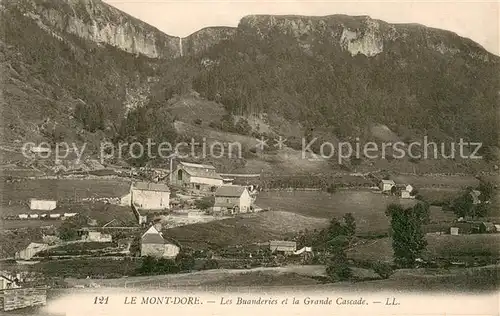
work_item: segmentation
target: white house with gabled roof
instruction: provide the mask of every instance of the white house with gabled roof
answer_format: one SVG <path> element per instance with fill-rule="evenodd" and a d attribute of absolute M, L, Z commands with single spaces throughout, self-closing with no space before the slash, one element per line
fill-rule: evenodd
<path fill-rule="evenodd" d="M 184 162 L 179 162 L 176 168 L 171 175 L 171 184 L 195 190 L 208 191 L 214 191 L 218 187 L 223 185 L 224 181 L 222 177 L 217 173 L 214 166 L 207 164 L 200 164 Z"/>
<path fill-rule="evenodd" d="M 215 193 L 215 200 L 213 210 L 216 213 L 227 213 L 232 214 L 241 213 L 245 213 L 249 212 L 253 210 L 252 206 L 253 200 L 247 188 L 243 186 L 229 185 L 231 186 L 222 186 L 217 189 Z"/>
<path fill-rule="evenodd" d="M 128 202 L 134 205 L 135 208 L 139 210 L 164 210 L 170 208 L 170 191 L 167 185 L 159 183 L 147 182 L 136 182 L 131 185 L 130 192 L 130 196 Z"/>
<path fill-rule="evenodd" d="M 168 238 L 164 238 L 161 232 L 153 225 L 141 236 L 141 256 L 150 256 L 158 258 L 167 258 L 172 259 L 176 257 L 180 251 L 180 245 L 176 242 Z"/>

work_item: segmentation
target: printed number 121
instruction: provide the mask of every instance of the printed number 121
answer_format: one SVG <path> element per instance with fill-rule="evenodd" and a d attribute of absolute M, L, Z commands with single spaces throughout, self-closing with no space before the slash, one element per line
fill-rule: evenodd
<path fill-rule="evenodd" d="M 108 301 L 109 297 L 107 296 L 102 296 L 98 297 L 95 297 L 94 302 L 94 304 L 108 304 Z"/>

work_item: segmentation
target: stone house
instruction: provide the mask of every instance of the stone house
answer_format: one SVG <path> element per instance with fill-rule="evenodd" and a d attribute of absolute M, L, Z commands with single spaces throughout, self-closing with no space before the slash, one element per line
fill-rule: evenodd
<path fill-rule="evenodd" d="M 0 290 L 7 289 L 21 288 L 20 287 L 18 283 L 19 280 L 17 276 L 13 276 L 2 272 L 0 275 Z"/>
<path fill-rule="evenodd" d="M 211 192 L 215 191 L 217 187 L 222 186 L 224 181 L 222 177 L 217 173 L 214 166 L 206 164 L 199 164 L 183 162 L 179 162 L 176 168 L 171 175 L 171 184 L 181 187 L 193 190 Z"/>
<path fill-rule="evenodd" d="M 396 191 L 401 198 L 406 199 L 410 199 L 415 197 L 411 195 L 411 194 L 414 188 L 409 184 L 399 184 L 401 185 L 396 185 Z"/>
<path fill-rule="evenodd" d="M 292 253 L 293 255 L 296 250 L 297 245 L 295 241 L 294 241 L 273 240 L 269 242 L 269 247 L 272 253 L 281 253 L 287 255 L 291 255 Z"/>
<path fill-rule="evenodd" d="M 83 230 L 81 236 L 81 240 L 87 241 L 90 242 L 112 242 L 112 236 L 109 234 L 104 234 L 100 232 L 96 231 Z"/>
<path fill-rule="evenodd" d="M 40 252 L 48 249 L 48 245 L 43 243 L 37 243 L 31 242 L 26 248 L 20 251 L 16 252 L 15 257 L 15 259 L 28 260 L 29 260 L 35 256 L 36 254 Z"/>
<path fill-rule="evenodd" d="M 396 186 L 395 182 L 392 180 L 381 180 L 379 184 L 379 187 L 382 192 L 391 192 L 392 188 Z"/>
<path fill-rule="evenodd" d="M 496 226 L 491 222 L 481 222 L 479 225 L 479 233 L 492 233 L 496 232 Z"/>
<path fill-rule="evenodd" d="M 57 201 L 53 200 L 32 199 L 30 199 L 30 200 L 30 209 L 33 210 L 39 210 L 48 211 L 56 209 L 57 205 Z"/>
<path fill-rule="evenodd" d="M 180 245 L 174 241 L 164 238 L 161 232 L 153 225 L 141 236 L 141 256 L 151 256 L 157 258 L 162 258 L 173 259 L 177 256 L 180 251 Z"/>
<path fill-rule="evenodd" d="M 216 190 L 215 195 L 215 199 L 213 209 L 214 213 L 227 213 L 229 214 L 246 213 L 254 210 L 252 206 L 253 200 L 247 188 L 242 186 L 221 186 Z"/>
<path fill-rule="evenodd" d="M 164 210 L 170 208 L 170 191 L 167 185 L 158 183 L 146 182 L 136 182 L 131 185 L 130 192 L 130 203 L 133 203 L 134 207 L 139 210 Z"/>

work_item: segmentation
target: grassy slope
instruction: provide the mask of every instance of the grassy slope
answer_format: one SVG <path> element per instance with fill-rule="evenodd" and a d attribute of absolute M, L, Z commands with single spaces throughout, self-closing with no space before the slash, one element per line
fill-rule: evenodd
<path fill-rule="evenodd" d="M 328 224 L 328 220 L 304 216 L 288 212 L 272 211 L 255 214 L 251 214 L 229 219 L 200 224 L 196 224 L 173 228 L 165 231 L 165 235 L 174 238 L 184 245 L 200 249 L 213 246 L 215 247 L 222 246 L 242 244 L 248 244 L 256 242 L 266 242 L 272 239 L 281 239 L 288 233 L 306 229 L 311 229 L 324 227 Z"/>
<path fill-rule="evenodd" d="M 166 235 L 177 239 L 181 243 L 197 248 L 209 246 L 221 246 L 259 242 L 263 242 L 276 238 L 284 238 L 288 233 L 297 232 L 306 228 L 310 230 L 324 228 L 332 217 L 341 218 L 346 212 L 351 212 L 356 219 L 357 231 L 359 236 L 387 233 L 390 226 L 389 220 L 384 213 L 386 206 L 399 200 L 370 192 L 346 191 L 341 191 L 332 195 L 321 192 L 263 192 L 258 196 L 257 204 L 262 207 L 271 207 L 271 211 L 255 214 L 251 214 L 225 220 L 206 223 L 189 225 L 166 230 Z M 431 224 L 425 228 L 430 231 L 440 231 L 447 228 L 454 218 L 453 214 L 442 212 L 440 207 L 431 207 Z M 400 202 L 410 204 L 415 202 L 408 200 Z"/>
<path fill-rule="evenodd" d="M 356 219 L 357 227 L 359 233 L 380 232 L 386 232 L 389 226 L 389 221 L 384 213 L 387 205 L 397 202 L 409 205 L 413 204 L 414 200 L 401 200 L 397 198 L 369 192 L 365 191 L 340 191 L 332 195 L 325 192 L 308 192 L 298 191 L 296 192 L 262 192 L 258 197 L 256 203 L 262 207 L 269 207 L 275 210 L 293 212 L 302 215 L 328 219 L 334 217 L 341 218 L 346 212 L 351 212 Z"/>
<path fill-rule="evenodd" d="M 500 241 L 500 234 L 479 234 L 477 235 L 464 235 L 458 236 L 444 235 L 440 236 L 432 235 L 427 235 L 426 237 L 428 244 L 425 254 L 426 257 L 446 257 L 450 258 L 464 256 L 479 256 L 483 255 L 500 257 L 500 250 L 497 245 Z M 382 238 L 354 248 L 348 252 L 349 257 L 359 260 L 369 260 L 392 261 L 392 247 L 390 238 Z"/>

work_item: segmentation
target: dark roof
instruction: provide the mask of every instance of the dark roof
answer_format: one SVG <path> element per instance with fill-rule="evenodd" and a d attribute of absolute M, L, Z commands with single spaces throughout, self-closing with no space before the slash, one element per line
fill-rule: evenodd
<path fill-rule="evenodd" d="M 294 241 L 289 241 L 277 240 L 273 240 L 269 242 L 271 246 L 296 246 L 296 242 Z"/>
<path fill-rule="evenodd" d="M 493 228 L 496 226 L 491 222 L 482 222 L 483 225 L 488 228 Z"/>
<path fill-rule="evenodd" d="M 205 165 L 189 163 L 181 162 L 180 163 L 179 167 L 181 168 L 190 175 L 192 176 L 206 178 L 218 179 L 222 180 L 222 178 L 216 171 L 214 166 L 210 165 Z"/>
<path fill-rule="evenodd" d="M 199 164 L 184 162 L 180 162 L 180 164 L 186 167 L 196 168 L 207 169 L 211 169 L 215 170 L 215 167 L 211 165 L 207 164 Z"/>
<path fill-rule="evenodd" d="M 160 234 L 157 234 L 149 233 L 142 236 L 141 243 L 146 244 L 163 244 L 166 242 Z"/>
<path fill-rule="evenodd" d="M 137 182 L 133 184 L 133 188 L 140 190 L 156 191 L 161 192 L 169 192 L 169 189 L 167 185 L 159 183 L 145 182 Z"/>
<path fill-rule="evenodd" d="M 390 180 L 382 179 L 381 182 L 385 184 L 395 184 L 394 180 Z"/>
<path fill-rule="evenodd" d="M 240 186 L 221 186 L 216 190 L 215 195 L 215 196 L 224 197 L 240 197 L 246 189 L 246 187 Z"/>

